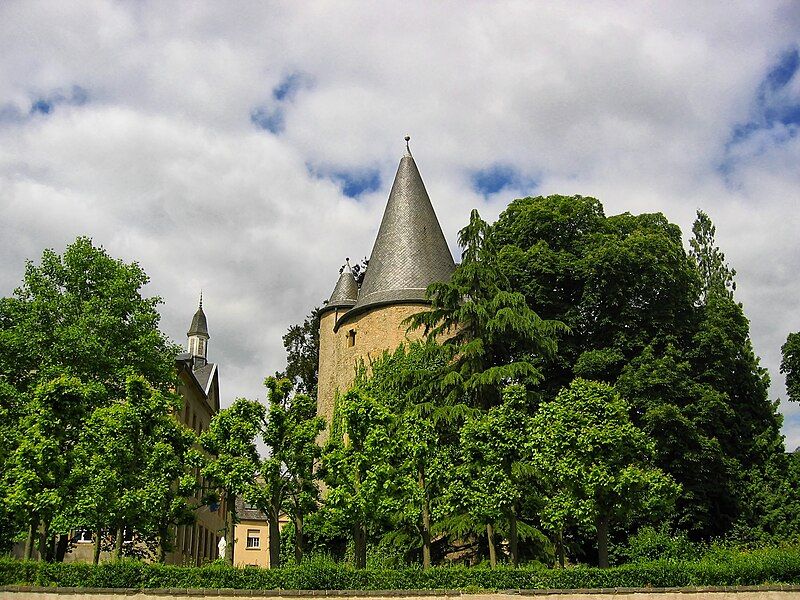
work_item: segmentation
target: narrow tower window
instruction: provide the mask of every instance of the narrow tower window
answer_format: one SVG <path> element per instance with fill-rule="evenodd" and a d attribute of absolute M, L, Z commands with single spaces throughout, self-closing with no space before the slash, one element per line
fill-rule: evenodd
<path fill-rule="evenodd" d="M 356 338 L 356 331 L 352 329 L 348 331 L 347 336 L 347 346 L 352 348 L 355 344 Z"/>

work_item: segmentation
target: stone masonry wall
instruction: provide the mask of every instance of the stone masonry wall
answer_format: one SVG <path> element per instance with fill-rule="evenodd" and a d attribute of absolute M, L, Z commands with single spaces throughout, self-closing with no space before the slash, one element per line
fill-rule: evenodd
<path fill-rule="evenodd" d="M 336 393 L 346 391 L 354 380 L 356 366 L 359 360 L 364 360 L 368 367 L 370 360 L 377 358 L 386 350 L 394 350 L 401 342 L 416 340 L 422 338 L 422 330 L 406 332 L 407 326 L 402 324 L 403 320 L 416 313 L 427 309 L 429 305 L 421 304 L 402 304 L 383 306 L 364 312 L 341 326 L 337 332 L 333 331 L 336 320 L 342 313 L 332 310 L 323 315 L 320 324 L 320 358 L 318 384 L 317 414 L 325 417 L 329 426 L 332 420 Z M 348 347 L 348 335 L 351 331 L 355 332 L 355 344 Z M 329 432 L 327 428 L 318 441 L 323 444 L 328 438 Z"/>

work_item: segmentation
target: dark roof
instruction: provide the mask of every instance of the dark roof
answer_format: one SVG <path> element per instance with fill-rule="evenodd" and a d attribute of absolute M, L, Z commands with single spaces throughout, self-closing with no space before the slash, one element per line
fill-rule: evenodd
<path fill-rule="evenodd" d="M 352 273 L 349 268 L 345 268 L 340 275 L 336 285 L 325 307 L 345 307 L 352 306 L 356 303 L 358 295 L 358 285 Z"/>
<path fill-rule="evenodd" d="M 207 320 L 201 305 L 194 315 L 187 335 L 190 336 L 198 334 L 208 336 L 208 331 Z"/>
<path fill-rule="evenodd" d="M 207 363 L 199 368 L 194 370 L 193 373 L 196 378 L 205 392 L 208 393 L 208 384 L 216 366 L 214 363 Z"/>
<path fill-rule="evenodd" d="M 397 302 L 425 301 L 425 291 L 430 283 L 449 280 L 455 267 L 454 262 L 416 164 L 409 151 L 405 153 L 400 162 L 357 301 L 352 311 L 359 312 L 362 307 Z"/>
<path fill-rule="evenodd" d="M 268 519 L 266 515 L 257 508 L 250 508 L 246 507 L 243 498 L 237 495 L 235 500 L 236 504 L 237 517 L 244 520 L 268 521 Z"/>

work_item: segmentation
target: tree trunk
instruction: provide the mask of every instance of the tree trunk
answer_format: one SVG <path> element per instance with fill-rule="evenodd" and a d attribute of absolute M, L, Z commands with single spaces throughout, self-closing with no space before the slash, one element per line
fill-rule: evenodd
<path fill-rule="evenodd" d="M 93 545 L 93 564 L 99 564 L 99 560 L 101 548 L 101 529 L 99 525 L 95 526 Z"/>
<path fill-rule="evenodd" d="M 563 527 L 560 527 L 557 533 L 557 548 L 559 564 L 561 569 L 565 569 L 565 551 L 563 537 Z"/>
<path fill-rule="evenodd" d="M 295 559 L 297 565 L 301 564 L 304 552 L 304 524 L 302 511 L 296 508 L 295 519 L 294 517 L 295 533 Z"/>
<path fill-rule="evenodd" d="M 225 555 L 225 560 L 228 564 L 233 565 L 234 559 L 234 545 L 235 541 L 234 536 L 236 512 L 235 499 L 235 495 L 226 492 L 226 508 L 227 516 L 225 524 L 225 538 L 226 542 Z"/>
<path fill-rule="evenodd" d="M 356 569 L 362 569 L 366 567 L 366 533 L 364 525 L 359 521 L 354 527 L 354 565 Z"/>
<path fill-rule="evenodd" d="M 124 530 L 124 526 L 120 524 L 117 526 L 114 546 L 113 559 L 115 561 L 120 561 L 122 557 L 122 553 Z"/>
<path fill-rule="evenodd" d="M 29 523 L 28 534 L 25 544 L 24 551 L 24 559 L 31 560 L 33 556 L 33 552 L 35 543 L 35 538 L 38 527 L 38 520 L 34 519 Z"/>
<path fill-rule="evenodd" d="M 39 534 L 38 543 L 39 561 L 46 561 L 47 554 L 47 550 L 49 534 L 49 522 L 45 521 L 41 527 Z"/>
<path fill-rule="evenodd" d="M 517 525 L 517 519 L 513 507 L 512 508 L 508 515 L 509 521 L 509 547 L 513 566 L 517 567 L 519 563 L 518 534 Z"/>
<path fill-rule="evenodd" d="M 270 508 L 268 519 L 269 535 L 269 568 L 280 568 L 280 527 L 279 523 L 280 509 L 280 503 L 273 502 Z"/>
<path fill-rule="evenodd" d="M 431 565 L 431 530 L 430 507 L 429 500 L 425 483 L 424 471 L 420 468 L 419 473 L 419 486 L 422 492 L 422 528 L 421 533 L 422 539 L 423 569 L 428 569 Z"/>
<path fill-rule="evenodd" d="M 166 555 L 166 551 L 167 539 L 169 535 L 169 527 L 161 526 L 159 529 L 158 541 L 157 556 L 157 562 L 163 564 L 165 563 Z"/>
<path fill-rule="evenodd" d="M 490 565 L 494 569 L 497 565 L 497 557 L 495 544 L 494 539 L 494 524 L 487 524 L 486 529 L 488 542 Z"/>
<path fill-rule="evenodd" d="M 597 517 L 596 523 L 597 531 L 598 553 L 598 566 L 601 568 L 609 568 L 608 555 L 608 516 L 602 514 Z"/>
<path fill-rule="evenodd" d="M 55 561 L 58 539 L 58 534 L 53 533 L 48 536 L 47 550 L 46 562 L 53 562 Z"/>
<path fill-rule="evenodd" d="M 60 534 L 58 540 L 56 547 L 55 556 L 55 562 L 63 562 L 66 554 L 70 539 L 68 534 Z"/>

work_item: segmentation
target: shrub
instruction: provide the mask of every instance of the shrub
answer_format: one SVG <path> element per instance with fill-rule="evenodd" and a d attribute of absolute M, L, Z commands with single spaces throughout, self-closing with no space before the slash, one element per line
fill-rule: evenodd
<path fill-rule="evenodd" d="M 800 547 L 763 549 L 746 552 L 729 552 L 719 559 L 711 556 L 695 561 L 666 560 L 632 563 L 608 569 L 601 569 L 581 566 L 565 569 L 499 567 L 495 569 L 471 569 L 463 566 L 437 567 L 426 570 L 415 567 L 396 569 L 369 568 L 357 570 L 348 565 L 321 558 L 279 569 L 237 568 L 218 562 L 201 567 L 184 567 L 125 561 L 98 565 L 78 564 L 51 564 L 0 558 L 0 585 L 25 584 L 72 587 L 140 588 L 318 589 L 349 590 L 412 589 L 449 589 L 453 590 L 506 589 L 649 587 L 671 587 L 709 585 L 755 585 L 769 583 L 800 583 Z"/>
<path fill-rule="evenodd" d="M 648 526 L 641 529 L 629 538 L 627 545 L 621 548 L 618 553 L 625 562 L 649 562 L 658 560 L 677 561 L 697 561 L 702 555 L 701 548 L 693 543 L 684 532 L 671 534 L 665 526 L 658 530 Z"/>

